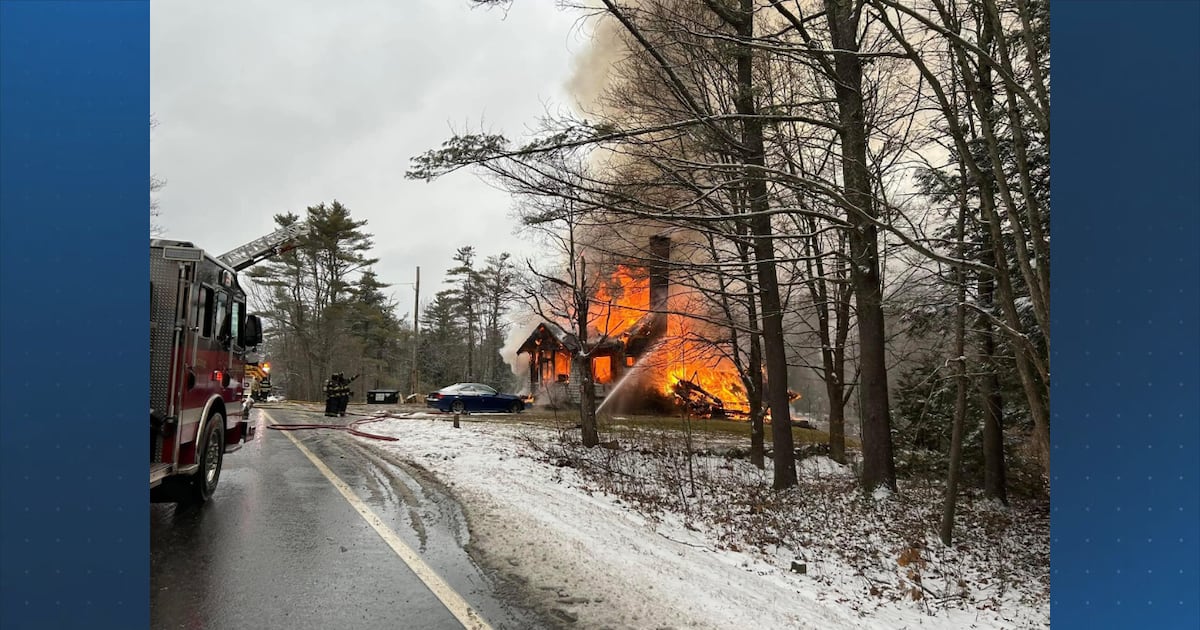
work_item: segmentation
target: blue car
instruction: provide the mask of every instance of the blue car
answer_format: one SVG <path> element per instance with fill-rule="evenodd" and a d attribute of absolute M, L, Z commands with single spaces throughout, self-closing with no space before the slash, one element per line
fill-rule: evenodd
<path fill-rule="evenodd" d="M 526 403 L 522 398 L 516 395 L 500 393 L 489 385 L 478 383 L 458 383 L 429 394 L 426 399 L 427 406 L 443 412 L 461 413 L 474 412 L 502 412 L 519 413 L 526 408 Z"/>

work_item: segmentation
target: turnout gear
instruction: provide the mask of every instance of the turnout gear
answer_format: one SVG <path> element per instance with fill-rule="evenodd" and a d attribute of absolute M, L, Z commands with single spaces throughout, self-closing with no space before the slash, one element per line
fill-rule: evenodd
<path fill-rule="evenodd" d="M 340 404 L 340 400 L 338 396 L 340 385 L 339 374 L 334 374 L 325 382 L 324 391 L 326 397 L 325 416 L 329 417 L 333 417 L 338 415 Z"/>
<path fill-rule="evenodd" d="M 351 391 L 350 384 L 359 377 L 359 375 L 346 379 L 344 375 L 339 373 L 341 381 L 339 391 L 339 401 L 338 411 L 340 416 L 345 416 L 348 407 L 348 403 L 351 396 Z"/>

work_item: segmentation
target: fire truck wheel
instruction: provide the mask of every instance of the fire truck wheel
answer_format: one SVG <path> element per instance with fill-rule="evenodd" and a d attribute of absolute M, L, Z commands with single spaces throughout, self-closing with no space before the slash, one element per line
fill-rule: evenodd
<path fill-rule="evenodd" d="M 207 420 L 204 438 L 200 444 L 199 459 L 200 466 L 195 475 L 192 482 L 193 499 L 197 502 L 204 502 L 211 498 L 218 484 L 223 460 L 224 432 L 225 416 L 220 410 L 213 410 Z"/>
<path fill-rule="evenodd" d="M 465 412 L 465 404 L 460 400 L 456 400 L 451 404 L 450 408 L 453 413 L 457 414 L 461 414 Z"/>

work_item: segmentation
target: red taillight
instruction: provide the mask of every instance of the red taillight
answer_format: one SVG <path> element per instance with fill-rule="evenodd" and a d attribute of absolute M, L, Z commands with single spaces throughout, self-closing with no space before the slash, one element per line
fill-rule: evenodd
<path fill-rule="evenodd" d="M 430 397 L 436 400 L 441 398 L 443 396 L 439 393 L 433 393 L 429 395 L 431 396 Z"/>

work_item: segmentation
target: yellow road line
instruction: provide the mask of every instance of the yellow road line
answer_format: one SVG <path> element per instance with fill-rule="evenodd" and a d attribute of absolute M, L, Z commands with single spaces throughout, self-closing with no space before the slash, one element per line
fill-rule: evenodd
<path fill-rule="evenodd" d="M 450 586 L 430 567 L 426 564 L 414 550 L 404 543 L 398 535 L 384 524 L 383 520 L 377 515 L 321 460 L 288 431 L 279 431 L 290 440 L 334 486 L 367 523 L 371 526 L 401 559 L 460 622 L 466 628 L 473 630 L 491 630 L 490 625 Z M 269 424 L 277 424 L 266 410 L 260 410 Z"/>

